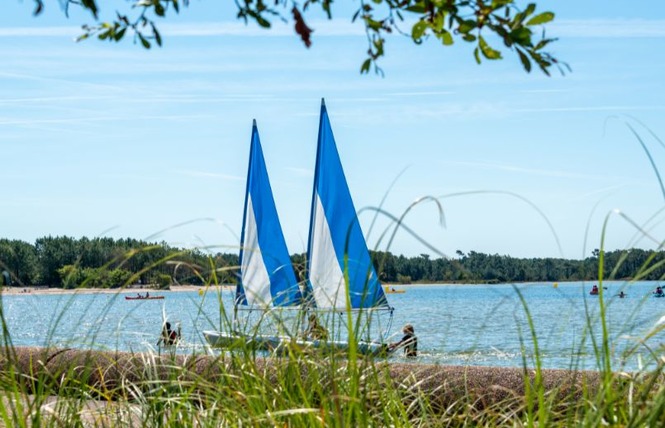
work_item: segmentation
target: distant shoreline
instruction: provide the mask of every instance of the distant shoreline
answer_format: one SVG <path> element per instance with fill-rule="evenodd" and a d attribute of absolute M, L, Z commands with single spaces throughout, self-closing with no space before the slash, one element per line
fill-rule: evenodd
<path fill-rule="evenodd" d="M 224 285 L 212 285 L 208 286 L 194 285 L 174 285 L 168 290 L 161 290 L 149 287 L 142 287 L 137 285 L 125 288 L 117 288 L 113 289 L 103 288 L 84 288 L 66 289 L 54 287 L 42 286 L 28 286 L 24 287 L 16 286 L 10 286 L 0 287 L 0 293 L 4 295 L 43 294 L 53 294 L 51 295 L 63 294 L 138 294 L 153 293 L 188 292 L 204 290 L 209 290 L 206 292 L 215 292 L 221 290 L 234 290 L 236 285 L 226 284 Z M 513 284 L 527 284 L 531 283 L 548 284 L 565 284 L 569 282 L 579 282 L 596 283 L 599 281 L 552 281 L 536 282 L 529 281 L 525 282 L 495 283 L 442 282 L 420 283 L 411 283 L 407 284 L 399 283 L 382 283 L 383 289 L 396 289 L 423 286 L 469 285 L 490 285 Z M 612 281 L 626 281 L 618 279 Z"/>
<path fill-rule="evenodd" d="M 43 295 L 91 294 L 123 294 L 134 295 L 139 294 L 143 295 L 147 292 L 153 295 L 159 295 L 177 292 L 189 292 L 203 290 L 207 290 L 207 293 L 233 289 L 236 286 L 228 285 L 200 286 L 196 285 L 174 285 L 168 290 L 162 290 L 151 288 L 134 287 L 110 289 L 104 288 L 83 288 L 67 289 L 44 286 L 33 286 L 19 287 L 13 286 L 0 288 L 1 295 L 24 295 L 28 294 Z"/>

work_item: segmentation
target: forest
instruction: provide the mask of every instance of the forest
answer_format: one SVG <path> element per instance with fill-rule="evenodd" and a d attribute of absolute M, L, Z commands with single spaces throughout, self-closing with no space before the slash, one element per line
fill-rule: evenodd
<path fill-rule="evenodd" d="M 181 284 L 234 284 L 237 278 L 239 259 L 238 254 L 224 253 L 211 248 L 184 249 L 171 247 L 165 242 L 151 243 L 133 239 L 53 237 L 49 236 L 37 239 L 34 244 L 19 240 L 0 239 L 0 284 L 16 286 L 45 286 L 61 288 L 118 288 L 138 284 L 163 288 Z M 598 280 L 601 260 L 603 268 L 603 279 L 624 279 L 661 280 L 665 274 L 665 252 L 639 249 L 618 250 L 607 252 L 596 249 L 584 260 L 553 258 L 516 258 L 505 255 L 490 255 L 471 251 L 466 254 L 458 250 L 453 258 L 432 258 L 425 253 L 412 258 L 383 251 L 372 251 L 371 255 L 380 280 L 385 283 L 502 283 Z M 290 256 L 300 281 L 305 279 L 306 253 Z"/>

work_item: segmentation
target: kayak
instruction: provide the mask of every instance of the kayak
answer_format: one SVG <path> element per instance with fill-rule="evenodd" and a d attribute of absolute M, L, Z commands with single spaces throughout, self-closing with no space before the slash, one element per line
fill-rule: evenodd
<path fill-rule="evenodd" d="M 163 296 L 147 296 L 149 297 L 141 296 L 125 296 L 125 299 L 128 300 L 160 300 L 166 298 Z"/>

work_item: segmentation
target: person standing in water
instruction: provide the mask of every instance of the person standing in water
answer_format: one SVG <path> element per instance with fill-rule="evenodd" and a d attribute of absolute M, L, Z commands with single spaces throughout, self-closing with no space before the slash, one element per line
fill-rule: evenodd
<path fill-rule="evenodd" d="M 400 341 L 392 343 L 388 346 L 388 351 L 393 351 L 399 347 L 403 347 L 404 351 L 404 356 L 412 358 L 417 357 L 418 350 L 417 349 L 418 346 L 413 325 L 407 324 L 401 329 L 404 335 Z"/>
<path fill-rule="evenodd" d="M 176 344 L 179 339 L 179 335 L 176 331 L 171 329 L 171 325 L 170 322 L 166 322 L 164 325 L 161 336 L 157 343 L 158 347 L 161 344 L 168 345 L 172 345 Z"/>
<path fill-rule="evenodd" d="M 309 315 L 308 322 L 308 326 L 303 335 L 307 338 L 315 340 L 327 340 L 328 336 L 328 331 L 324 326 L 320 324 L 316 315 L 312 313 Z"/>

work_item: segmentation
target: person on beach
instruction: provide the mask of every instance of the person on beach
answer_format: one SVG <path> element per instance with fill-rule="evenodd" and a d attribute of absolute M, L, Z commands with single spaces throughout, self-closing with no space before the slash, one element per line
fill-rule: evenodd
<path fill-rule="evenodd" d="M 308 320 L 308 326 L 303 335 L 307 338 L 315 340 L 327 340 L 328 336 L 328 331 L 324 326 L 320 324 L 316 315 L 314 314 L 310 314 Z"/>
<path fill-rule="evenodd" d="M 170 322 L 166 322 L 164 325 L 161 336 L 157 344 L 158 347 L 160 344 L 169 345 L 173 345 L 177 343 L 179 339 L 179 335 L 176 331 L 171 329 L 171 325 Z"/>
<path fill-rule="evenodd" d="M 388 350 L 391 352 L 400 347 L 403 347 L 405 356 L 411 358 L 417 357 L 417 338 L 415 335 L 414 327 L 410 324 L 406 324 L 402 329 L 403 336 L 402 339 L 397 342 L 392 343 L 388 346 Z"/>

